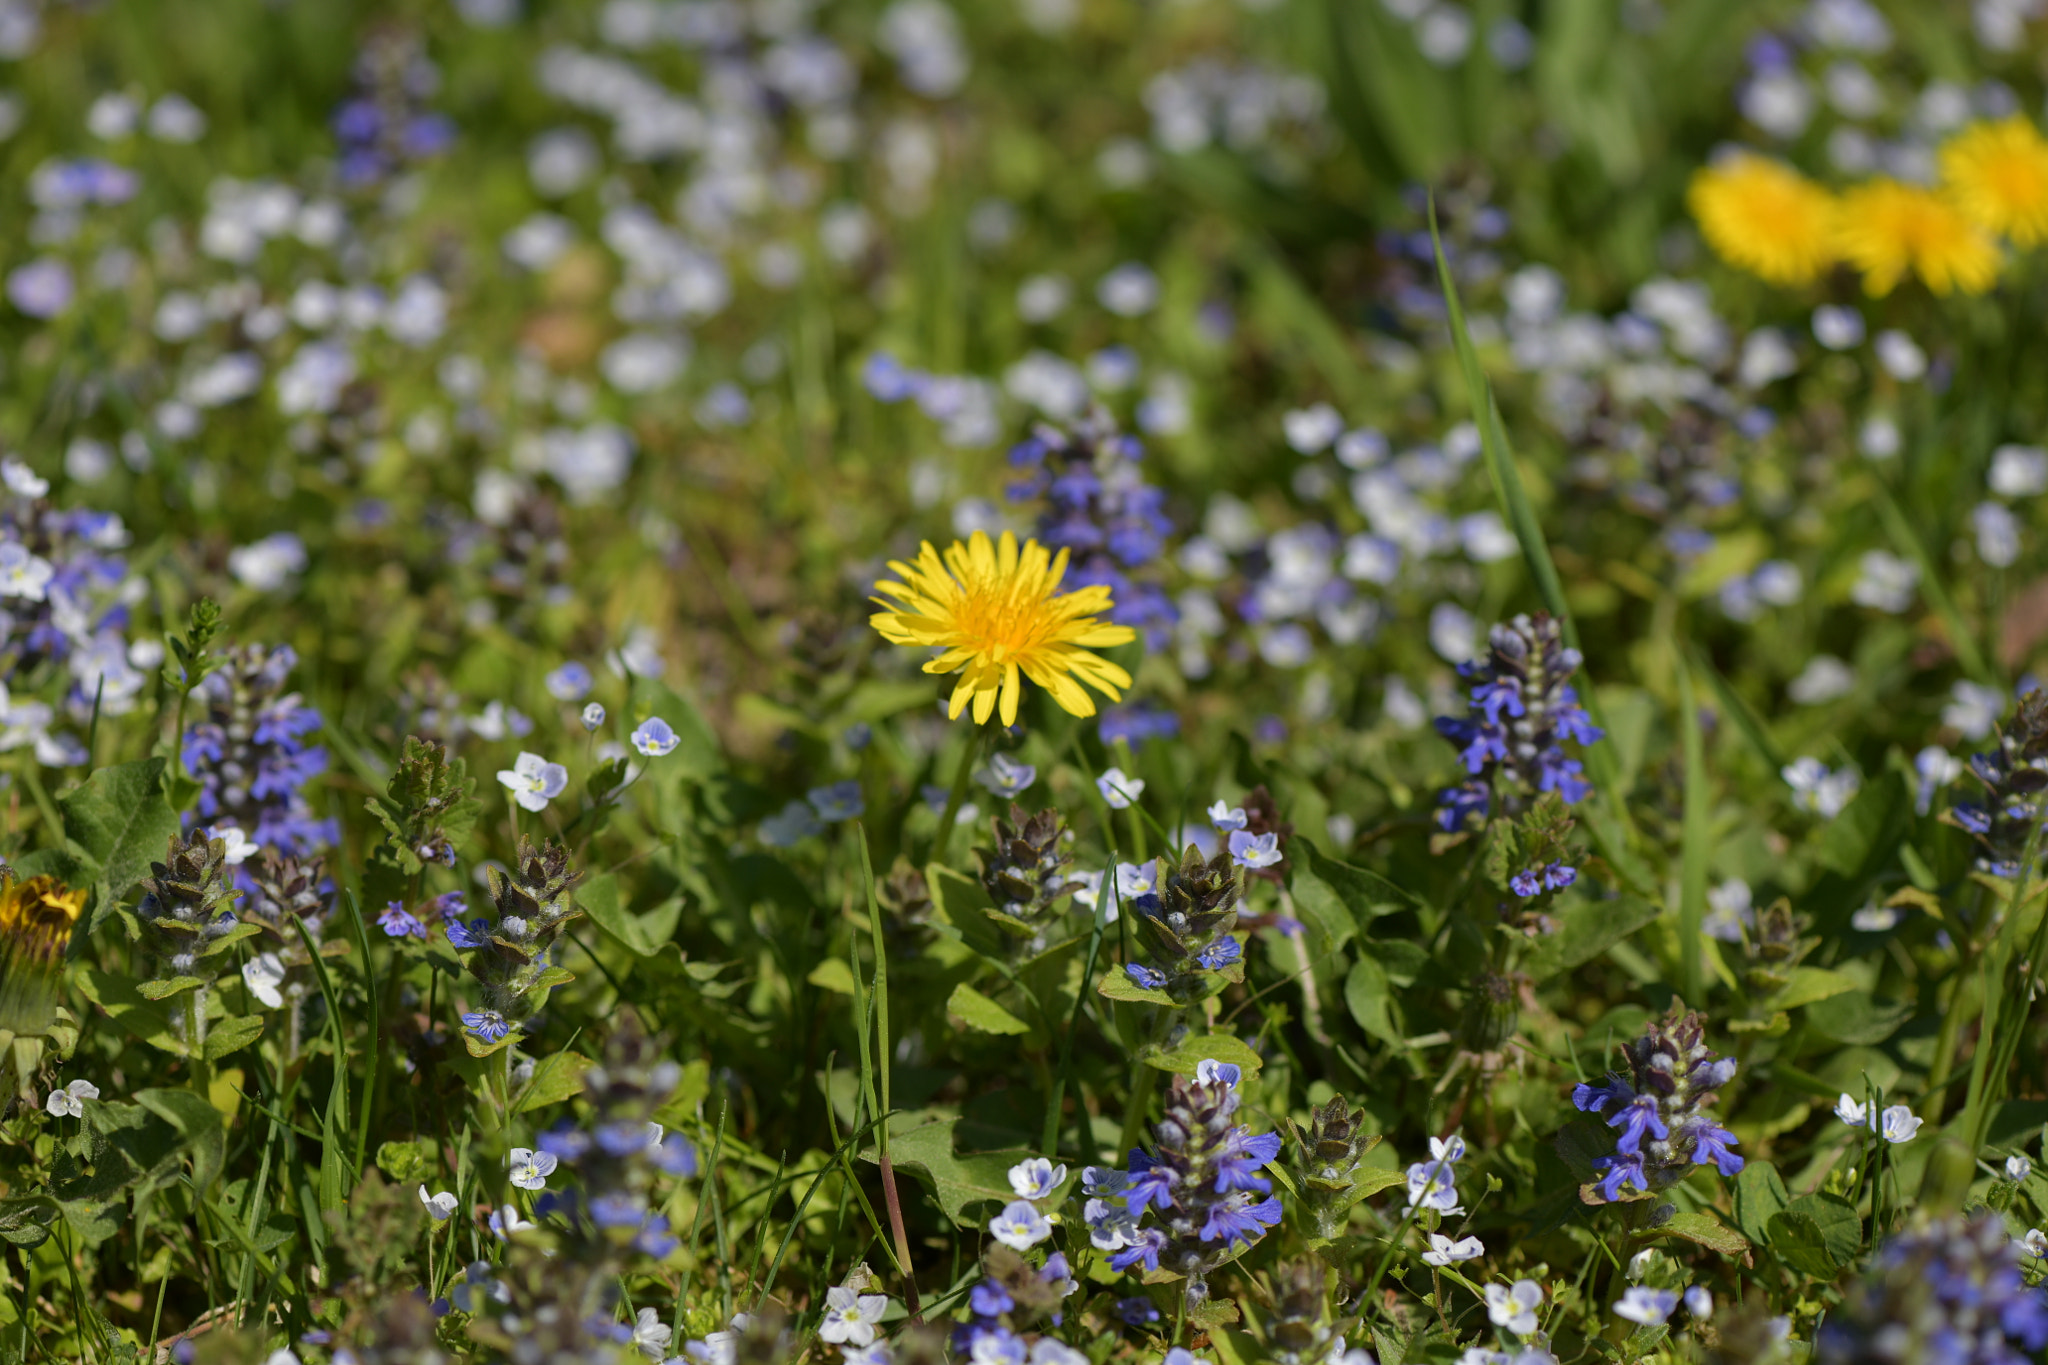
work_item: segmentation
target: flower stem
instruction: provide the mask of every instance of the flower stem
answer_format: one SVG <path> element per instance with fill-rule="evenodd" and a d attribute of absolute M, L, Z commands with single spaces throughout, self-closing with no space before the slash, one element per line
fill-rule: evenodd
<path fill-rule="evenodd" d="M 959 810 L 963 804 L 968 783 L 984 743 L 984 726 L 976 725 L 969 732 L 940 822 L 929 861 L 935 865 L 944 863 Z"/>

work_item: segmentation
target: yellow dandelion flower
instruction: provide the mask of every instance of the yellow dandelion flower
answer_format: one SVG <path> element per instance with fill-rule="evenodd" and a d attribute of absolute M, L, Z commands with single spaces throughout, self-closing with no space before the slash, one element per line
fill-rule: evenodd
<path fill-rule="evenodd" d="M 1065 549 L 1055 558 L 1033 539 L 1019 548 L 1015 535 L 1006 531 L 995 546 L 984 532 L 975 532 L 966 545 L 956 541 L 942 556 L 926 541 L 915 565 L 892 561 L 888 567 L 902 579 L 877 581 L 875 602 L 884 608 L 870 622 L 891 643 L 942 648 L 945 652 L 923 666 L 928 674 L 963 673 L 950 699 L 949 716 L 956 719 L 971 698 L 975 724 L 984 723 L 999 705 L 1003 725 L 1015 724 L 1023 676 L 1048 691 L 1063 709 L 1077 716 L 1093 716 L 1096 705 L 1079 684 L 1083 681 L 1115 702 L 1132 681 L 1126 671 L 1089 650 L 1131 642 L 1134 630 L 1095 619 L 1113 606 L 1108 586 L 1097 585 L 1062 594 L 1057 591 L 1069 561 Z"/>
<path fill-rule="evenodd" d="M 1791 286 L 1810 284 L 1836 262 L 1836 200 L 1829 191 L 1778 161 L 1742 152 L 1694 173 L 1688 192 L 1688 206 L 1712 249 L 1728 262 L 1773 284 Z"/>
<path fill-rule="evenodd" d="M 1985 292 L 1995 283 L 2000 263 L 1996 241 L 1945 197 L 1933 191 L 1881 177 L 1845 192 L 1841 206 L 1839 247 L 1843 258 L 1863 272 L 1866 292 L 1876 297 L 1888 294 L 1910 269 L 1936 294 Z"/>
<path fill-rule="evenodd" d="M 2048 238 L 2048 141 L 2023 117 L 2015 116 L 2001 121 L 1974 123 L 1942 146 L 1939 159 L 1942 177 L 1958 208 L 1979 226 L 2004 235 L 2018 245 L 2031 246 Z"/>
<path fill-rule="evenodd" d="M 65 950 L 84 908 L 87 892 L 70 889 L 56 879 L 44 875 L 17 882 L 11 875 L 0 881 L 0 1032 L 31 1038 L 45 1034 L 54 1023 Z"/>

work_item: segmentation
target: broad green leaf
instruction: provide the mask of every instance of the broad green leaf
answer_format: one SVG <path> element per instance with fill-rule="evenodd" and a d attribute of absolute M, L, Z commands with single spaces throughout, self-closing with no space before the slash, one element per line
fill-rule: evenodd
<path fill-rule="evenodd" d="M 1166 1071 L 1193 1076 L 1203 1059 L 1239 1065 L 1248 1077 L 1256 1074 L 1263 1064 L 1261 1058 L 1242 1040 L 1228 1034 L 1194 1035 L 1190 1034 L 1177 1047 L 1144 1057 L 1147 1064 Z"/>
<path fill-rule="evenodd" d="M 1857 983 L 1851 978 L 1839 972 L 1824 968 L 1801 966 L 1795 970 L 1781 995 L 1771 1003 L 1775 1008 L 1788 1010 L 1823 1000 L 1857 989 Z"/>
<path fill-rule="evenodd" d="M 163 859 L 171 839 L 180 834 L 180 818 L 164 796 L 163 777 L 166 766 L 164 759 L 154 758 L 102 768 L 92 773 L 82 785 L 59 800 L 66 836 L 99 866 L 99 877 L 111 899 L 118 899 L 149 872 L 151 861 Z"/>
<path fill-rule="evenodd" d="M 1329 952 L 1343 945 L 1375 917 L 1423 905 L 1417 897 L 1377 874 L 1328 857 L 1303 837 L 1291 840 L 1289 890 L 1304 919 L 1328 938 L 1318 952 Z"/>
<path fill-rule="evenodd" d="M 964 982 L 956 985 L 945 1005 L 949 1014 L 957 1016 L 972 1029 L 995 1034 L 1016 1035 L 1030 1032 L 1030 1025 L 1007 1010 L 994 1000 Z"/>
<path fill-rule="evenodd" d="M 1913 1005 L 1908 1001 L 1880 1002 L 1867 991 L 1853 990 L 1831 996 L 1807 1007 L 1805 1018 L 1810 1027 L 1826 1037 L 1845 1044 L 1873 1046 L 1891 1038 L 1913 1013 Z"/>
<path fill-rule="evenodd" d="M 1016 1197 L 1007 1179 L 1010 1167 L 1039 1153 L 1023 1150 L 976 1154 L 956 1154 L 953 1149 L 954 1131 L 960 1119 L 950 1117 L 890 1134 L 888 1151 L 895 1170 L 910 1172 L 931 1187 L 944 1214 L 962 1226 L 977 1226 L 980 1220 L 966 1215 L 966 1208 L 989 1201 L 1007 1204 Z M 872 1144 L 862 1153 L 862 1159 L 872 1163 L 878 1160 Z M 1056 1191 L 1051 1202 L 1056 1205 L 1060 1196 Z"/>
<path fill-rule="evenodd" d="M 1679 1212 L 1655 1229 L 1656 1233 L 1681 1238 L 1731 1257 L 1744 1255 L 1750 1248 L 1750 1241 L 1741 1233 L 1705 1212 Z"/>
<path fill-rule="evenodd" d="M 1829 1278 L 1854 1260 L 1862 1246 L 1862 1222 L 1855 1208 L 1844 1199 L 1831 1193 L 1801 1196 L 1768 1220 L 1768 1244 L 1773 1252 L 1795 1269 L 1816 1278 Z"/>
<path fill-rule="evenodd" d="M 1757 1243 L 1767 1243 L 1769 1220 L 1790 1204 L 1790 1196 L 1774 1165 L 1767 1161 L 1751 1157 L 1733 1182 L 1736 1223 L 1751 1241 Z"/>
<path fill-rule="evenodd" d="M 641 957 L 651 957 L 660 945 L 649 941 L 638 918 L 623 908 L 617 878 L 607 873 L 592 878 L 577 889 L 575 896 L 577 905 L 602 931 Z"/>
<path fill-rule="evenodd" d="M 1103 975 L 1097 986 L 1098 993 L 1108 999 L 1134 1003 L 1144 1003 L 1174 1008 L 1176 1002 L 1165 990 L 1138 986 L 1122 967 L 1114 967 Z"/>
<path fill-rule="evenodd" d="M 1540 983 L 1591 960 L 1658 917 L 1658 906 L 1640 897 L 1625 894 L 1614 898 L 1567 903 L 1558 909 L 1562 922 L 1557 932 L 1539 941 L 1523 964 L 1530 976 Z"/>
<path fill-rule="evenodd" d="M 74 977 L 82 992 L 95 1004 L 104 1009 L 117 1025 L 135 1037 L 155 1048 L 181 1056 L 189 1056 L 189 1050 L 180 1037 L 174 1015 L 182 1016 L 182 1007 L 163 1004 L 142 994 L 136 982 L 124 974 L 85 969 Z"/>
<path fill-rule="evenodd" d="M 851 996 L 856 993 L 854 978 L 851 969 L 844 960 L 835 957 L 822 960 L 805 978 L 809 983 L 838 994 Z"/>
<path fill-rule="evenodd" d="M 1345 981 L 1344 998 L 1352 1017 L 1365 1032 L 1374 1037 L 1392 1043 L 1400 1042 L 1400 1031 L 1394 1022 L 1390 987 L 1384 967 L 1378 960 L 1367 954 L 1355 961 Z"/>
<path fill-rule="evenodd" d="M 530 1080 L 514 1099 L 513 1112 L 525 1112 L 568 1099 L 582 1092 L 585 1072 L 595 1064 L 592 1060 L 572 1052 L 557 1052 L 542 1059 L 536 1064 Z"/>
<path fill-rule="evenodd" d="M 196 989 L 206 984 L 201 978 L 190 976 L 181 976 L 172 978 L 143 981 L 136 986 L 137 993 L 144 999 L 152 1001 L 161 1001 L 190 990 Z"/>
<path fill-rule="evenodd" d="M 676 734 L 678 743 L 668 755 L 646 761 L 657 766 L 656 775 L 674 771 L 687 780 L 700 781 L 715 775 L 725 767 L 724 756 L 716 735 L 694 702 L 659 682 L 642 680 L 636 688 L 639 718 L 656 716 L 667 722 Z"/>
<path fill-rule="evenodd" d="M 264 1032 L 264 1021 L 259 1015 L 229 1017 L 210 1026 L 203 1043 L 204 1056 L 210 1061 L 224 1057 L 254 1042 Z"/>

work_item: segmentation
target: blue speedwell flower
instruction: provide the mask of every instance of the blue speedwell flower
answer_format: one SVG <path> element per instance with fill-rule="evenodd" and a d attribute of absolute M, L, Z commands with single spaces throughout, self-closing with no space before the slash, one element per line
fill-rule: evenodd
<path fill-rule="evenodd" d="M 645 757 L 664 757 L 678 746 L 679 738 L 667 722 L 658 717 L 653 717 L 644 722 L 632 732 L 631 740 L 636 750 Z"/>

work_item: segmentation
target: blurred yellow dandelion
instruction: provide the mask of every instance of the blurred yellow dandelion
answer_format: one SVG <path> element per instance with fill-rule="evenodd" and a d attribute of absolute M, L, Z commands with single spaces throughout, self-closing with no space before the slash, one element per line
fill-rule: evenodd
<path fill-rule="evenodd" d="M 1712 249 L 1726 261 L 1771 283 L 1791 286 L 1811 283 L 1836 262 L 1836 200 L 1829 191 L 1780 162 L 1748 153 L 1739 153 L 1695 172 L 1688 193 L 1688 206 Z"/>
<path fill-rule="evenodd" d="M 1132 682 L 1126 671 L 1089 650 L 1131 642 L 1135 631 L 1096 619 L 1113 606 L 1109 587 L 1099 584 L 1063 594 L 1057 592 L 1069 559 L 1064 549 L 1054 558 L 1033 539 L 1019 548 L 1015 535 L 1006 531 L 995 546 L 984 532 L 975 532 L 967 543 L 955 542 L 942 556 L 926 541 L 915 564 L 891 561 L 889 568 L 903 580 L 879 580 L 874 601 L 886 610 L 871 616 L 871 624 L 891 643 L 944 649 L 923 668 L 929 674 L 962 673 L 950 700 L 949 716 L 956 718 L 971 699 L 975 723 L 984 723 L 999 704 L 1002 724 L 1014 725 L 1021 695 L 1020 675 L 1047 690 L 1062 708 L 1078 717 L 1095 714 L 1094 702 L 1078 683 L 1084 682 L 1114 701 Z"/>
<path fill-rule="evenodd" d="M 2048 239 L 2048 140 L 2022 116 L 1972 124 L 1942 146 L 1939 159 L 1943 181 L 1957 207 L 1974 223 L 2026 247 Z"/>
<path fill-rule="evenodd" d="M 1889 293 L 1910 269 L 1936 294 L 1985 292 L 1995 283 L 2000 263 L 1996 241 L 1947 198 L 1936 192 L 1881 177 L 1845 192 L 1841 205 L 1839 247 L 1843 258 L 1863 272 L 1866 292 L 1876 297 Z"/>

